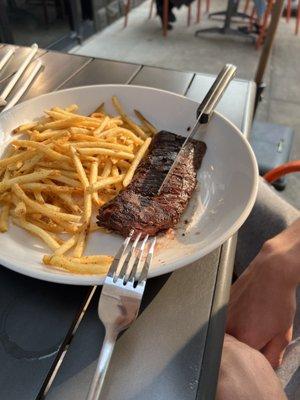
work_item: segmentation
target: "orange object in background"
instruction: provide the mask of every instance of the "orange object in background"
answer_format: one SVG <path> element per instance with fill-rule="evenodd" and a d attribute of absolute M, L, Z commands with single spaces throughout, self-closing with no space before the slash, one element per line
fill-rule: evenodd
<path fill-rule="evenodd" d="M 196 22 L 199 23 L 201 18 L 201 0 L 197 0 L 197 13 Z"/>
<path fill-rule="evenodd" d="M 297 35 L 299 31 L 300 19 L 300 0 L 298 0 L 298 5 L 297 12 L 296 21 L 295 34 Z"/>
<path fill-rule="evenodd" d="M 206 0 L 206 13 L 209 13 L 210 9 L 210 0 Z"/>
<path fill-rule="evenodd" d="M 277 167 L 266 173 L 263 177 L 267 182 L 271 183 L 275 181 L 285 175 L 295 172 L 300 172 L 300 160 L 294 160 L 296 161 L 291 161 L 281 165 Z"/>
<path fill-rule="evenodd" d="M 267 28 L 269 23 L 269 19 L 271 15 L 272 9 L 274 4 L 273 0 L 268 0 L 267 7 L 263 17 L 263 21 L 261 26 L 260 27 L 260 32 L 258 37 L 256 41 L 256 49 L 259 49 L 263 43 L 263 42 L 265 38 Z"/>

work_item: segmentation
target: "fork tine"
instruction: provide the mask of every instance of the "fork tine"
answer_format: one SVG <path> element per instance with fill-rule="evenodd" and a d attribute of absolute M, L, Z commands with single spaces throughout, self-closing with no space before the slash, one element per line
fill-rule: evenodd
<path fill-rule="evenodd" d="M 147 279 L 149 268 L 151 264 L 154 252 L 154 250 L 156 242 L 156 238 L 155 236 L 152 240 L 152 242 L 148 251 L 148 253 L 145 261 L 141 272 L 138 280 L 138 284 L 140 284 L 147 280 Z"/>
<path fill-rule="evenodd" d="M 128 281 L 134 280 L 133 281 L 134 283 L 136 276 L 137 272 L 139 269 L 142 259 L 145 246 L 148 239 L 149 235 L 146 235 L 143 241 L 141 246 L 137 251 L 137 255 L 133 266 L 129 276 Z"/>
<path fill-rule="evenodd" d="M 139 241 L 140 237 L 141 237 L 141 233 L 139 233 L 136 238 L 134 242 L 131 247 L 130 251 L 128 253 L 127 257 L 126 257 L 121 270 L 119 274 L 118 279 L 123 279 L 128 271 L 130 271 L 134 262 L 135 254 L 135 250 Z M 124 282 L 124 284 L 126 280 L 125 278 Z"/>
<path fill-rule="evenodd" d="M 134 232 L 133 230 L 132 230 L 127 238 L 125 239 L 117 253 L 111 265 L 107 274 L 107 276 L 112 277 L 113 277 L 118 268 L 121 263 L 123 263 L 123 256 L 127 248 L 132 236 Z"/>

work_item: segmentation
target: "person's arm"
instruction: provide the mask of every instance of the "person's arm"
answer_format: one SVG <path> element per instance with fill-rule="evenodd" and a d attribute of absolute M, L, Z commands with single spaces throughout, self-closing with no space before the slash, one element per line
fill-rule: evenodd
<path fill-rule="evenodd" d="M 268 362 L 262 354 L 228 335 L 225 335 L 221 363 L 217 391 L 216 400 L 287 400 L 279 380 Z"/>
<path fill-rule="evenodd" d="M 237 281 L 232 286 L 230 298 L 226 331 L 233 336 L 264 354 L 274 368 L 280 366 L 285 348 L 292 338 L 292 329 L 295 312 L 296 302 L 295 298 L 297 286 L 300 282 L 300 218 L 287 229 L 275 237 L 265 243 L 261 251 Z"/>

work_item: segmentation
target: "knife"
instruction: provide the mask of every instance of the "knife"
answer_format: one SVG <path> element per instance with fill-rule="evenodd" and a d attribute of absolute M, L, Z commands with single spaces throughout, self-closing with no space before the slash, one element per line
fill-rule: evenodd
<path fill-rule="evenodd" d="M 158 190 L 158 195 L 160 194 L 168 181 L 173 171 L 180 159 L 181 155 L 184 150 L 186 146 L 195 135 L 198 131 L 199 127 L 205 125 L 207 126 L 214 111 L 217 105 L 224 93 L 228 85 L 235 75 L 237 67 L 231 64 L 226 64 L 222 69 L 213 83 L 203 100 L 200 104 L 197 110 L 197 120 L 195 124 L 189 134 L 186 138 L 184 142 L 168 172 Z"/>

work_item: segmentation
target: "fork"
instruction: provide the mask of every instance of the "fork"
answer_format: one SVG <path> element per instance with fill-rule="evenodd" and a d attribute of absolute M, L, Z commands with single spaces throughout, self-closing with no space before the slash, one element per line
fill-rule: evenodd
<path fill-rule="evenodd" d="M 104 380 L 118 335 L 132 324 L 136 319 L 140 306 L 146 283 L 148 272 L 153 256 L 156 240 L 156 238 L 151 239 L 150 247 L 148 235 L 144 238 L 140 247 L 138 246 L 142 234 L 138 234 L 133 242 L 134 231 L 131 231 L 129 236 L 125 240 L 116 255 L 105 279 L 99 301 L 98 308 L 98 314 L 105 328 L 105 336 L 95 373 L 92 381 L 89 390 L 86 400 L 98 400 L 100 395 Z"/>

